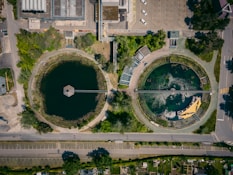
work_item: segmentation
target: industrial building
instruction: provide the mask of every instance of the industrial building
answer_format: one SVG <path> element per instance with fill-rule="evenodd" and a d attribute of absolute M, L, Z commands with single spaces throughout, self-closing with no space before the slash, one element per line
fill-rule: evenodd
<path fill-rule="evenodd" d="M 19 18 L 27 18 L 25 19 L 32 18 L 36 18 L 46 20 L 85 20 L 85 0 L 20 0 L 18 3 L 19 7 L 18 11 Z"/>
<path fill-rule="evenodd" d="M 85 4 L 84 0 L 68 0 L 70 1 L 64 0 L 52 0 L 52 18 L 75 19 L 77 19 L 84 20 Z"/>
<path fill-rule="evenodd" d="M 46 12 L 46 0 L 22 0 L 22 11 L 25 12 L 35 12 L 42 13 Z"/>

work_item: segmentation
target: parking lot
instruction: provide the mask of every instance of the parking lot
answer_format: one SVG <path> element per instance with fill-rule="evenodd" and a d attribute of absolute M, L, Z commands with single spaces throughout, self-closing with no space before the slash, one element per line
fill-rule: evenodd
<path fill-rule="evenodd" d="M 4 150 L 4 149 L 8 150 L 12 149 L 25 150 L 50 150 L 58 150 L 56 149 L 65 150 L 76 150 L 82 149 L 93 150 L 99 148 L 97 147 L 102 147 L 108 149 L 133 149 L 135 144 L 126 142 L 121 143 L 109 142 L 59 142 L 55 143 L 45 142 L 3 142 L 1 143 L 0 144 L 0 150 Z"/>
<path fill-rule="evenodd" d="M 148 30 L 146 29 L 155 30 L 163 29 L 166 30 L 177 30 L 186 29 L 188 28 L 184 21 L 186 17 L 191 15 L 191 13 L 188 8 L 186 4 L 186 0 L 165 0 L 167 1 L 159 0 L 145 0 L 146 3 L 141 2 L 141 0 L 136 0 L 136 18 L 133 25 L 130 27 L 133 29 L 143 29 Z"/>

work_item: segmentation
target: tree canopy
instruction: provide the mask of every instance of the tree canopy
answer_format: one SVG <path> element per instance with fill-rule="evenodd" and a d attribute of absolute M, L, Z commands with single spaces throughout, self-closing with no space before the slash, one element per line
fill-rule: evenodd
<path fill-rule="evenodd" d="M 23 86 L 27 88 L 27 83 L 28 79 L 31 74 L 31 71 L 35 63 L 37 58 L 38 58 L 42 55 L 44 51 L 48 50 L 49 51 L 56 49 L 57 49 L 61 46 L 61 42 L 62 36 L 57 32 L 55 28 L 50 27 L 47 31 L 43 33 L 31 32 L 25 31 L 27 30 L 20 29 L 20 33 L 16 35 L 17 39 L 17 46 L 19 50 L 18 53 L 19 51 L 20 60 L 17 66 L 21 67 L 21 73 L 19 78 L 19 82 L 25 85 Z"/>
<path fill-rule="evenodd" d="M 226 17 L 227 18 L 219 18 L 219 13 L 218 8 L 214 7 L 214 4 L 212 0 L 196 1 L 198 0 L 188 0 L 188 5 L 191 11 L 192 10 L 193 11 L 193 15 L 191 19 L 191 22 L 193 26 L 193 29 L 198 30 L 212 30 L 219 29 L 223 30 L 228 24 L 230 20 Z"/>
<path fill-rule="evenodd" d="M 65 151 L 62 155 L 62 158 L 64 162 L 62 168 L 63 166 L 63 168 L 67 175 L 73 175 L 77 174 L 77 173 L 80 168 L 80 160 L 79 156 L 75 153 L 69 151 Z"/>
<path fill-rule="evenodd" d="M 96 40 L 96 36 L 91 33 L 88 33 L 82 36 L 76 36 L 74 39 L 74 41 L 76 48 L 82 49 L 86 49 L 85 48 L 90 46 L 94 44 Z"/>
<path fill-rule="evenodd" d="M 211 31 L 212 32 L 205 33 L 197 32 L 195 38 L 187 39 L 187 47 L 193 52 L 198 55 L 200 54 L 204 54 L 214 51 L 212 50 L 217 50 L 222 48 L 224 41 L 224 40 L 220 38 L 217 34 L 217 32 Z"/>
<path fill-rule="evenodd" d="M 93 163 L 95 164 L 97 168 L 101 168 L 103 169 L 109 166 L 111 166 L 112 162 L 112 158 L 110 156 L 109 152 L 104 148 L 99 148 L 95 150 L 94 149 L 91 153 L 90 151 L 87 156 L 91 157 Z"/>
<path fill-rule="evenodd" d="M 145 45 L 147 45 L 150 50 L 153 51 L 154 51 L 161 48 L 165 45 L 165 41 L 164 41 L 166 36 L 165 32 L 162 30 L 160 30 L 156 33 L 150 32 L 144 36 L 116 36 L 116 41 L 118 44 L 118 53 L 119 69 L 122 70 L 125 65 L 131 62 L 131 58 L 139 48 Z"/>
<path fill-rule="evenodd" d="M 52 132 L 53 130 L 48 124 L 40 121 L 36 118 L 36 114 L 29 108 L 27 108 L 20 114 L 22 115 L 21 122 L 22 126 L 25 128 L 31 128 L 31 126 L 36 129 L 37 129 L 39 133 L 45 133 Z"/>

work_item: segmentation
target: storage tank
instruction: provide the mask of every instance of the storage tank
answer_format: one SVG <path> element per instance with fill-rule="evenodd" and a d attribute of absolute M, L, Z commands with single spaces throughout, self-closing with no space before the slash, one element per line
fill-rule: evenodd
<path fill-rule="evenodd" d="M 29 0 L 25 0 L 25 11 L 29 11 L 30 9 L 30 7 Z"/>
<path fill-rule="evenodd" d="M 35 0 L 30 0 L 29 3 L 30 1 L 29 5 L 30 3 L 29 8 L 29 10 L 34 10 L 34 5 L 33 7 L 34 2 L 33 1 Z"/>
<path fill-rule="evenodd" d="M 46 12 L 46 0 L 42 0 L 42 11 L 45 12 Z"/>
<path fill-rule="evenodd" d="M 22 0 L 22 4 L 21 5 L 22 11 L 24 11 L 26 7 L 25 4 L 25 0 Z"/>
<path fill-rule="evenodd" d="M 41 0 L 37 0 L 37 9 L 38 11 L 42 11 L 41 5 L 42 1 Z"/>

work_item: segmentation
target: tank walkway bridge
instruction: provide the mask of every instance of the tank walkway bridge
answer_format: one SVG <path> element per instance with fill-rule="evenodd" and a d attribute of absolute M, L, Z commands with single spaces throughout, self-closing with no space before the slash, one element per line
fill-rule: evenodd
<path fill-rule="evenodd" d="M 75 93 L 105 93 L 108 91 L 106 90 L 79 90 L 75 89 Z"/>
<path fill-rule="evenodd" d="M 63 90 L 63 94 L 68 97 L 70 97 L 74 95 L 76 93 L 105 93 L 108 91 L 106 90 L 82 90 L 76 89 L 72 86 L 70 85 L 68 85 L 64 87 Z"/>
<path fill-rule="evenodd" d="M 199 93 L 206 93 L 210 94 L 213 92 L 209 90 L 210 91 L 204 90 L 177 90 L 173 89 L 167 90 L 145 90 L 135 89 L 134 92 L 139 93 L 146 93 L 150 94 L 159 93 L 157 94 L 164 93 L 177 94 L 186 93 L 190 93 L 194 94 Z"/>

